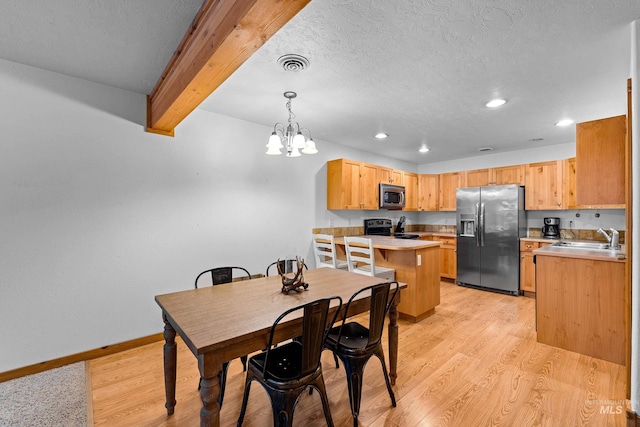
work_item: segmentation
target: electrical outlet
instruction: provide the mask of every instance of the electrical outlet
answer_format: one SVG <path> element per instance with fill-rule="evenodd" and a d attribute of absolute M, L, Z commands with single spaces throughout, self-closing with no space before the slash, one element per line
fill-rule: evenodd
<path fill-rule="evenodd" d="M 417 266 L 421 266 L 421 255 L 417 255 Z"/>
<path fill-rule="evenodd" d="M 335 220 L 331 219 L 329 221 L 329 227 L 332 228 L 334 227 L 334 221 Z"/>

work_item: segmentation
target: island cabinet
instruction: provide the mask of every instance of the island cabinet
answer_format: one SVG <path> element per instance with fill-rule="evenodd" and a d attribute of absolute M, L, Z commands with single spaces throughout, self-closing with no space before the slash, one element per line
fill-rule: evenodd
<path fill-rule="evenodd" d="M 455 280 L 457 277 L 457 256 L 456 237 L 448 234 L 444 235 L 436 234 L 435 233 L 429 236 L 422 237 L 423 240 L 435 241 L 440 242 L 440 277 Z"/>
<path fill-rule="evenodd" d="M 536 250 L 536 308 L 537 338 L 538 342 L 576 352 L 622 365 L 626 363 L 627 312 L 628 306 L 625 279 L 625 260 L 612 256 L 595 258 L 558 256 L 543 253 L 549 247 Z"/>
<path fill-rule="evenodd" d="M 378 166 L 361 162 L 344 159 L 338 159 L 327 162 L 327 209 L 332 210 L 378 210 Z"/>
<path fill-rule="evenodd" d="M 438 174 L 419 174 L 418 189 L 419 194 L 418 203 L 418 207 L 420 211 L 438 211 L 439 176 Z"/>
<path fill-rule="evenodd" d="M 439 211 L 456 211 L 456 192 L 457 188 L 464 187 L 464 172 L 452 172 L 448 173 L 442 173 L 439 177 Z"/>
<path fill-rule="evenodd" d="M 563 160 L 542 162 L 525 165 L 525 202 L 526 210 L 558 210 L 564 208 L 563 201 Z"/>
<path fill-rule="evenodd" d="M 440 304 L 440 275 L 439 266 L 440 244 L 436 242 L 426 242 L 422 240 L 398 239 L 386 236 L 366 236 L 371 239 L 374 247 L 376 265 L 395 269 L 395 280 L 408 284 L 406 289 L 401 290 L 401 297 L 398 309 L 400 318 L 414 322 L 418 322 L 435 313 L 435 307 Z M 344 237 L 335 238 L 336 251 L 339 257 L 345 259 Z"/>
<path fill-rule="evenodd" d="M 625 165 L 626 115 L 609 118 L 576 124 L 576 204 L 583 206 L 616 205 L 625 205 Z"/>

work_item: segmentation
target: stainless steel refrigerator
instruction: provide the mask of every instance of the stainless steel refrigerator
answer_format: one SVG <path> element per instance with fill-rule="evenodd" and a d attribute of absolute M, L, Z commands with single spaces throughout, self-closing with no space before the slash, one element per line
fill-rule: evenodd
<path fill-rule="evenodd" d="M 526 214 L 524 208 L 524 188 L 517 185 L 502 185 L 464 188 L 457 189 L 456 202 L 457 254 L 457 284 L 474 287 L 515 295 L 519 295 L 519 238 L 526 236 Z"/>

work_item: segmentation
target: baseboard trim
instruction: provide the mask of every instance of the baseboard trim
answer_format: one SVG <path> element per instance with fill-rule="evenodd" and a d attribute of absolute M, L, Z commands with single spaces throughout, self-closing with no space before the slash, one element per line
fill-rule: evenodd
<path fill-rule="evenodd" d="M 87 351 L 27 366 L 4 372 L 0 372 L 0 382 L 3 382 L 52 369 L 78 362 L 90 360 L 124 351 L 162 340 L 164 339 L 163 333 L 160 333 L 148 336 Z"/>

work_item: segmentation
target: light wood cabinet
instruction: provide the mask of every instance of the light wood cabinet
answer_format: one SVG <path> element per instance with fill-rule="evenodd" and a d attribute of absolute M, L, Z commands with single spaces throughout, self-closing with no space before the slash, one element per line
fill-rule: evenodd
<path fill-rule="evenodd" d="M 390 184 L 402 186 L 405 185 L 404 180 L 404 173 L 403 171 L 385 167 L 381 166 L 377 166 L 378 172 L 378 178 L 380 183 Z"/>
<path fill-rule="evenodd" d="M 403 172 L 403 184 L 405 188 L 405 196 L 406 200 L 404 210 L 411 211 L 419 211 L 419 185 L 418 174 L 409 172 Z"/>
<path fill-rule="evenodd" d="M 450 173 L 443 173 L 439 175 L 439 211 L 456 211 L 456 189 L 464 186 L 464 172 L 452 172 Z"/>
<path fill-rule="evenodd" d="M 564 208 L 563 201 L 563 160 L 542 162 L 525 165 L 525 180 L 526 184 L 525 191 L 525 202 L 527 210 L 558 210 Z"/>
<path fill-rule="evenodd" d="M 378 210 L 378 166 L 345 159 L 337 159 L 327 162 L 327 209 L 332 210 Z"/>
<path fill-rule="evenodd" d="M 490 185 L 491 179 L 491 169 L 480 169 L 476 170 L 469 170 L 464 172 L 465 178 L 465 187 L 469 187 L 484 186 Z"/>
<path fill-rule="evenodd" d="M 576 158 L 569 158 L 564 161 L 564 204 L 567 209 L 623 209 L 627 206 L 625 204 L 613 205 L 615 204 L 607 205 L 580 205 L 577 203 L 576 190 L 576 186 L 577 172 L 576 174 L 577 165 Z"/>
<path fill-rule="evenodd" d="M 419 193 L 418 208 L 422 211 L 438 211 L 439 176 L 438 174 L 421 174 L 419 177 L 418 189 Z"/>
<path fill-rule="evenodd" d="M 576 171 L 576 203 L 583 206 L 606 205 L 625 205 L 625 161 L 626 115 L 576 124 L 576 163 L 578 167 Z"/>
<path fill-rule="evenodd" d="M 465 171 L 465 186 L 468 187 L 495 185 L 517 184 L 518 185 L 525 186 L 525 164 L 517 165 L 501 167 L 472 170 Z"/>
<path fill-rule="evenodd" d="M 533 259 L 533 250 L 549 245 L 550 243 L 530 241 L 520 241 L 520 290 L 523 291 L 525 296 L 534 296 L 536 291 L 536 286 L 535 265 Z"/>
<path fill-rule="evenodd" d="M 517 184 L 521 186 L 525 186 L 525 167 L 524 163 L 519 165 L 515 165 L 502 167 L 492 168 L 491 171 L 491 179 L 490 181 L 491 185 L 496 185 Z"/>
<path fill-rule="evenodd" d="M 455 280 L 457 276 L 457 258 L 456 237 L 433 234 L 432 240 L 441 242 L 440 253 L 440 276 L 444 278 Z"/>
<path fill-rule="evenodd" d="M 538 254 L 536 258 L 536 317 L 538 342 L 558 347 L 615 363 L 624 366 L 626 358 L 626 341 L 628 334 L 625 324 L 626 311 L 629 304 L 625 281 L 625 260 L 615 260 L 608 261 L 585 258 L 572 258 Z"/>

